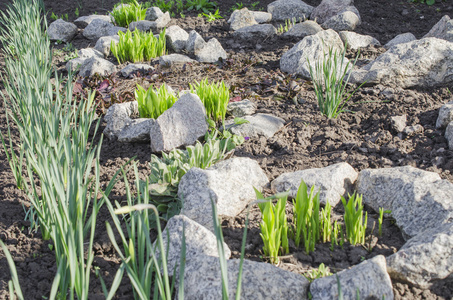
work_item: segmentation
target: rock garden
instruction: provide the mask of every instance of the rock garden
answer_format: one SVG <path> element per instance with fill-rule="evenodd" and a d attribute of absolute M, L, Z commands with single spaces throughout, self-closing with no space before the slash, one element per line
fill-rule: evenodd
<path fill-rule="evenodd" d="M 448 1 L 416 0 L 407 1 L 299 0 L 224 1 L 194 0 L 117 1 L 107 0 L 47 1 L 1 0 L 1 115 L 2 146 L 0 165 L 0 299 L 171 299 L 453 299 L 453 4 Z"/>

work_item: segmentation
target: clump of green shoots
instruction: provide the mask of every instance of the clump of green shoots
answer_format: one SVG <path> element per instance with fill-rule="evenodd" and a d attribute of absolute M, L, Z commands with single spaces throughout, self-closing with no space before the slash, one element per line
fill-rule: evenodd
<path fill-rule="evenodd" d="M 317 279 L 328 276 L 333 275 L 330 271 L 331 270 L 327 267 L 322 263 L 321 263 L 317 269 L 313 269 L 302 275 L 311 282 L 312 282 L 316 279 Z"/>
<path fill-rule="evenodd" d="M 379 236 L 382 236 L 382 230 L 383 218 L 385 213 L 391 213 L 391 210 L 384 210 L 384 208 L 379 208 L 379 212 L 378 225 L 378 232 Z"/>
<path fill-rule="evenodd" d="M 277 31 L 280 33 L 284 33 L 289 31 L 296 23 L 296 18 L 291 18 L 293 19 L 286 19 L 285 22 L 285 26 L 282 25 L 282 24 L 278 27 Z"/>
<path fill-rule="evenodd" d="M 140 21 L 145 19 L 146 15 L 146 8 L 142 8 L 142 5 L 135 0 L 130 0 L 126 5 L 122 2 L 116 5 L 115 6 L 111 13 L 111 17 L 118 27 L 119 26 L 124 27 L 128 27 L 131 22 Z"/>
<path fill-rule="evenodd" d="M 117 44 L 113 41 L 111 42 L 110 49 L 112 53 L 120 64 L 128 61 L 133 63 L 138 62 L 147 61 L 153 58 L 161 56 L 166 53 L 166 46 L 165 29 L 160 33 L 158 38 L 154 36 L 152 32 L 147 33 L 136 29 L 133 34 L 129 29 L 124 33 L 120 31 L 118 33 L 119 37 L 119 41 Z"/>
<path fill-rule="evenodd" d="M 332 208 L 328 200 L 325 206 L 325 207 L 321 209 L 321 221 L 322 241 L 324 243 L 330 241 L 332 234 L 331 213 Z"/>
<path fill-rule="evenodd" d="M 215 121 L 220 121 L 225 119 L 227 108 L 228 103 L 230 98 L 229 95 L 229 89 L 224 82 L 225 81 L 209 83 L 207 77 L 205 79 L 190 85 L 190 89 L 192 93 L 196 93 L 199 97 L 204 105 L 206 109 L 207 116 Z"/>
<path fill-rule="evenodd" d="M 135 91 L 135 96 L 138 103 L 138 108 L 140 117 L 145 118 L 151 118 L 155 119 L 158 117 L 173 105 L 177 100 L 177 96 L 169 90 L 165 84 L 162 84 L 161 87 L 156 90 L 154 90 L 152 86 L 147 90 L 146 90 L 137 83 L 137 88 Z"/>
<path fill-rule="evenodd" d="M 255 192 L 258 200 L 263 200 L 258 203 L 262 216 L 262 221 L 260 224 L 261 231 L 260 235 L 262 238 L 264 245 L 263 249 L 264 255 L 268 257 L 273 264 L 277 264 L 279 260 L 279 254 L 285 254 L 289 253 L 288 230 L 288 223 L 285 209 L 288 195 L 288 192 L 279 194 L 265 198 L 259 191 L 255 189 Z M 274 199 L 278 199 L 275 205 L 270 202 Z"/>
<path fill-rule="evenodd" d="M 334 246 L 340 244 L 340 245 L 343 249 L 344 240 L 344 236 L 343 231 L 341 224 L 338 223 L 338 221 L 335 221 L 331 232 L 331 245 L 330 250 L 332 251 L 334 250 Z"/>
<path fill-rule="evenodd" d="M 365 236 L 367 225 L 367 213 L 365 213 L 365 218 L 363 218 L 363 213 L 362 196 L 355 193 L 351 196 L 347 202 L 344 197 L 340 197 L 342 202 L 345 210 L 344 219 L 346 231 L 346 235 L 349 242 L 353 245 L 360 244 L 365 245 Z"/>

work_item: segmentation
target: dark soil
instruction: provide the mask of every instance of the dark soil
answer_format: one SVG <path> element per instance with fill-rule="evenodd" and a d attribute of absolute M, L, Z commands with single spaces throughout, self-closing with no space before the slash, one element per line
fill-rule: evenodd
<path fill-rule="evenodd" d="M 383 86 L 363 87 L 353 97 L 347 107 L 352 112 L 341 114 L 339 118 L 330 120 L 320 114 L 311 83 L 283 74 L 279 69 L 279 60 L 283 53 L 292 47 L 298 40 L 285 39 L 280 36 L 265 40 L 243 41 L 233 39 L 226 22 L 236 0 L 219 1 L 220 14 L 226 18 L 209 23 L 194 12 L 185 12 L 186 18 L 174 18 L 171 24 L 177 24 L 187 30 L 195 29 L 206 39 L 216 37 L 228 53 L 230 59 L 218 65 L 187 65 L 183 68 L 161 69 L 154 60 L 156 71 L 126 79 L 117 74 L 105 78 L 79 79 L 81 85 L 97 89 L 106 78 L 110 88 L 98 92 L 97 99 L 105 99 L 104 109 L 115 102 L 131 100 L 137 82 L 146 87 L 151 84 L 164 82 L 177 89 L 186 89 L 189 82 L 207 77 L 213 80 L 225 80 L 234 91 L 234 96 L 250 99 L 258 105 L 258 112 L 271 113 L 286 120 L 286 126 L 271 138 L 251 139 L 236 150 L 235 156 L 249 157 L 258 161 L 271 181 L 284 172 L 327 166 L 339 162 L 348 162 L 358 171 L 368 168 L 379 168 L 409 165 L 437 173 L 443 178 L 453 182 L 453 151 L 449 150 L 443 131 L 435 128 L 439 107 L 452 99 L 453 85 L 421 89 L 389 89 Z M 5 153 L 0 152 L 0 237 L 7 245 L 16 263 L 20 282 L 26 299 L 40 299 L 48 295 L 56 271 L 54 254 L 49 247 L 50 242 L 42 240 L 40 233 L 29 232 L 28 223 L 23 221 L 28 203 L 26 195 L 16 187 Z M 362 24 L 355 32 L 371 35 L 384 44 L 399 33 L 412 32 L 419 39 L 444 15 L 453 16 L 453 5 L 445 0 L 432 6 L 389 0 L 360 1 L 355 3 L 361 14 Z M 338 245 L 332 252 L 329 244 L 319 244 L 314 252 L 307 256 L 303 250 L 292 247 L 289 255 L 281 259 L 280 267 L 293 272 L 303 273 L 324 263 L 333 273 L 380 254 L 387 256 L 397 251 L 404 243 L 400 232 L 391 220 L 385 219 L 382 237 L 377 237 L 377 224 L 371 233 L 377 214 L 368 209 L 370 237 L 364 247 L 345 244 L 342 250 Z M 122 144 L 103 139 L 101 159 L 101 184 L 106 184 L 120 167 L 135 155 L 138 162 L 141 178 L 149 174 L 150 148 L 148 144 Z M 96 255 L 94 265 L 100 268 L 103 277 L 109 287 L 119 265 L 119 260 L 105 232 L 105 221 L 111 219 L 105 207 L 99 215 L 94 248 Z M 76 1 L 62 0 L 58 1 L 45 1 L 46 9 L 60 16 L 67 13 L 70 22 L 76 18 L 74 13 L 77 6 L 81 16 L 95 13 L 105 14 L 118 1 L 106 0 Z M 395 299 L 451 299 L 453 295 L 453 283 L 443 280 L 428 290 L 421 290 L 404 283 L 394 282 Z M 262 262 L 262 243 L 259 233 L 260 216 L 256 206 L 251 209 L 246 258 Z M 245 212 L 237 217 L 223 220 L 225 240 L 231 249 L 234 257 L 238 257 L 245 219 Z M 412 136 L 401 135 L 392 130 L 389 118 L 407 114 L 408 125 L 421 124 L 425 130 Z M 0 298 L 7 298 L 7 282 L 10 277 L 4 254 L 0 252 Z M 358 65 L 385 51 L 381 46 L 362 50 Z M 100 282 L 93 273 L 90 299 L 103 299 Z M 117 294 L 117 299 L 131 299 L 133 290 L 125 278 Z M 124 183 L 119 182 L 111 194 L 111 199 L 122 200 L 125 195 Z M 78 49 L 95 45 L 83 38 L 80 31 L 72 43 Z M 3 101 L 0 116 L 0 130 L 5 136 L 7 129 Z M 56 67 L 64 73 L 64 53 L 55 56 Z M 271 0 L 262 0 L 256 9 L 265 9 Z M 336 206 L 334 218 L 341 218 L 341 208 Z M 321 0 L 307 0 L 306 3 L 316 6 Z M 0 0 L 2 10 L 9 0 Z M 241 1 L 248 7 L 255 1 Z M 64 45 L 51 45 L 60 50 Z"/>

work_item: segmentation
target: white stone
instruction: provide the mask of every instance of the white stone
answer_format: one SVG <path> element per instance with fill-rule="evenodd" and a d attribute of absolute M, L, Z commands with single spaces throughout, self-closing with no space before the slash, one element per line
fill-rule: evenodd
<path fill-rule="evenodd" d="M 168 55 L 164 55 L 160 57 L 159 58 L 159 62 L 160 66 L 165 67 L 170 67 L 174 65 L 189 63 L 194 63 L 198 62 L 194 60 L 185 55 L 179 54 L 170 54 Z"/>
<path fill-rule="evenodd" d="M 227 107 L 227 112 L 235 117 L 243 117 L 249 115 L 253 115 L 255 112 L 257 108 L 256 104 L 255 104 L 251 101 L 247 99 L 244 99 L 244 100 L 236 102 L 230 102 Z"/>
<path fill-rule="evenodd" d="M 255 21 L 259 24 L 265 23 L 269 23 L 272 19 L 272 14 L 268 13 L 269 12 L 255 11 L 251 11 L 253 14 Z"/>
<path fill-rule="evenodd" d="M 177 52 L 179 52 L 185 49 L 187 41 L 189 37 L 189 35 L 185 30 L 180 27 L 176 25 L 172 25 L 166 29 L 166 33 L 165 34 L 167 42 L 167 46 Z"/>
<path fill-rule="evenodd" d="M 301 19 L 303 20 L 309 17 L 313 10 L 313 7 L 300 0 L 278 0 L 271 3 L 267 6 L 267 11 L 272 14 L 272 19 L 275 21 L 284 21 L 288 19 L 292 20 L 294 17 L 297 21 Z"/>
<path fill-rule="evenodd" d="M 105 59 L 95 56 L 85 60 L 80 67 L 79 76 L 86 77 L 92 76 L 93 75 L 97 73 L 103 76 L 111 74 L 115 72 L 116 68 L 114 64 L 109 61 L 105 60 Z"/>
<path fill-rule="evenodd" d="M 356 49 L 365 48 L 371 46 L 380 46 L 380 45 L 379 41 L 371 36 L 367 35 L 361 35 L 351 31 L 342 31 L 338 33 L 340 37 L 343 42 L 348 48 L 352 49 Z"/>
<path fill-rule="evenodd" d="M 234 30 L 235 31 L 241 28 L 253 25 L 258 24 L 255 19 L 254 14 L 246 8 L 243 8 L 239 10 L 235 10 L 231 15 L 228 21 L 229 24 L 230 22 L 230 30 Z"/>
<path fill-rule="evenodd" d="M 256 24 L 258 25 L 254 25 L 240 28 L 233 33 L 233 36 L 238 37 L 242 39 L 255 39 L 259 38 L 262 39 L 270 37 L 276 34 L 277 34 L 277 30 L 273 25 L 269 24 Z"/>
<path fill-rule="evenodd" d="M 303 38 L 310 35 L 313 35 L 321 31 L 323 31 L 323 28 L 317 23 L 314 21 L 308 20 L 301 23 L 297 23 L 293 26 L 285 33 L 284 32 L 284 36 Z"/>
<path fill-rule="evenodd" d="M 384 48 L 388 49 L 396 45 L 410 42 L 416 40 L 416 37 L 411 33 L 410 32 L 406 33 L 400 34 L 395 37 L 384 45 Z"/>
<path fill-rule="evenodd" d="M 332 29 L 336 31 L 353 31 L 361 23 L 360 18 L 356 13 L 347 10 L 326 20 L 321 26 L 326 29 L 328 28 Z"/>
<path fill-rule="evenodd" d="M 353 0 L 324 0 L 315 8 L 314 8 L 310 16 L 310 20 L 315 20 L 319 23 L 323 23 L 334 16 L 339 14 L 345 11 L 345 10 L 349 10 L 355 12 L 359 15 L 357 9 L 353 6 L 354 2 Z"/>
<path fill-rule="evenodd" d="M 245 116 L 242 118 L 250 122 L 238 125 L 234 124 L 234 120 L 229 120 L 225 122 L 225 128 L 232 132 L 234 134 L 252 138 L 263 136 L 269 138 L 273 136 L 276 132 L 284 126 L 285 122 L 284 120 L 278 117 L 268 114 L 263 114 L 261 113 L 249 116 Z"/>
<path fill-rule="evenodd" d="M 212 38 L 206 43 L 204 47 L 197 50 L 195 48 L 195 54 L 197 61 L 204 63 L 214 63 L 220 60 L 221 59 L 223 60 L 227 59 L 227 54 L 220 43 L 216 38 Z"/>
<path fill-rule="evenodd" d="M 164 14 L 160 8 L 158 7 L 151 7 L 147 9 L 146 14 L 145 20 L 151 21 L 155 21 L 156 20 L 160 17 L 164 15 Z"/>
<path fill-rule="evenodd" d="M 436 128 L 442 128 L 446 127 L 449 123 L 453 121 L 453 101 L 450 101 L 442 106 L 439 111 L 439 114 L 436 123 Z"/>
<path fill-rule="evenodd" d="M 64 42 L 68 42 L 72 40 L 77 33 L 77 26 L 69 22 L 67 22 L 61 19 L 58 19 L 50 24 L 47 30 L 47 34 L 50 40 L 53 41 L 59 40 Z"/>

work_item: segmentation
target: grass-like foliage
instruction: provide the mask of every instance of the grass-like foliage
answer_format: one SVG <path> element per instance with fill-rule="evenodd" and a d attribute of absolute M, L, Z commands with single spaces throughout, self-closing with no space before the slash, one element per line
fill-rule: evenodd
<path fill-rule="evenodd" d="M 345 58 L 346 50 L 346 45 L 342 52 L 334 51 L 332 47 L 324 54 L 324 58 L 315 62 L 314 69 L 307 57 L 310 76 L 311 77 L 321 113 L 329 118 L 337 118 L 339 114 L 346 111 L 343 108 L 360 86 L 355 90 L 346 95 L 346 89 L 352 70 L 355 65 L 359 54 L 357 56 L 353 63 L 352 63 Z"/>
<path fill-rule="evenodd" d="M 116 45 L 114 41 L 111 42 L 110 50 L 120 64 L 128 61 L 133 63 L 138 62 L 147 61 L 153 58 L 166 54 L 166 45 L 165 30 L 162 30 L 157 39 L 152 32 L 147 33 L 136 30 L 133 33 L 127 29 L 126 33 L 119 31 L 118 33 L 119 37 L 119 41 Z"/>
<path fill-rule="evenodd" d="M 332 233 L 331 212 L 332 208 L 328 200 L 325 206 L 325 207 L 321 209 L 321 220 L 320 224 L 322 233 L 322 242 L 325 243 L 331 240 Z"/>
<path fill-rule="evenodd" d="M 203 11 L 204 13 L 208 13 L 212 11 L 216 8 L 217 4 L 216 3 L 209 0 L 187 0 L 186 7 L 189 11 L 194 9 L 198 11 Z"/>
<path fill-rule="evenodd" d="M 316 243 L 319 241 L 320 235 L 320 226 L 319 211 L 320 207 L 319 192 L 315 194 L 315 188 L 313 185 L 308 194 L 308 188 L 304 181 L 302 180 L 297 193 L 296 197 L 293 201 L 294 211 L 294 226 L 291 235 L 296 245 L 298 248 L 302 240 L 307 254 L 314 251 Z"/>
<path fill-rule="evenodd" d="M 155 119 L 158 117 L 173 105 L 177 100 L 177 96 L 173 92 L 169 91 L 166 85 L 162 83 L 161 87 L 155 90 L 152 86 L 147 90 L 146 90 L 137 83 L 137 88 L 135 91 L 135 97 L 138 103 L 138 108 L 140 117 L 145 118 L 151 118 Z"/>
<path fill-rule="evenodd" d="M 363 213 L 362 196 L 355 193 L 351 196 L 347 202 L 344 197 L 341 197 L 341 200 L 345 209 L 344 218 L 347 240 L 353 245 L 359 244 L 365 245 L 365 237 L 367 225 L 367 214 L 365 211 L 365 218 L 363 218 Z"/>
<path fill-rule="evenodd" d="M 381 236 L 382 236 L 382 227 L 384 214 L 386 213 L 388 214 L 392 212 L 391 210 L 384 210 L 384 208 L 379 208 L 379 212 L 378 225 L 378 235 Z"/>
<path fill-rule="evenodd" d="M 127 27 L 132 22 L 144 20 L 146 16 L 146 8 L 142 7 L 142 5 L 135 0 L 131 0 L 124 4 L 123 2 L 116 4 L 111 13 L 111 16 L 116 25 L 123 27 Z"/>
<path fill-rule="evenodd" d="M 333 275 L 330 271 L 331 270 L 327 267 L 322 263 L 321 263 L 317 269 L 313 269 L 302 275 L 306 278 L 311 282 L 312 282 L 316 279 L 317 279 L 328 276 Z"/>
<path fill-rule="evenodd" d="M 258 203 L 262 216 L 262 220 L 260 224 L 261 233 L 260 234 L 264 244 L 263 251 L 265 255 L 269 257 L 271 263 L 276 264 L 279 262 L 279 254 L 285 254 L 289 253 L 288 230 L 288 223 L 285 209 L 288 195 L 288 192 L 277 194 L 273 196 L 265 198 L 256 188 L 255 190 L 256 196 L 258 200 L 262 200 Z M 277 198 L 277 203 L 274 205 L 271 201 Z"/>
<path fill-rule="evenodd" d="M 205 79 L 190 85 L 190 90 L 198 95 L 204 105 L 206 109 L 207 116 L 213 120 L 217 122 L 225 119 L 226 112 L 228 103 L 230 98 L 229 95 L 229 89 L 224 82 L 225 81 L 209 83 L 207 77 Z"/>
<path fill-rule="evenodd" d="M 1 239 L 0 241 L 0 245 L 3 251 L 7 261 L 10 270 L 11 276 L 12 279 L 8 281 L 8 284 L 10 299 L 15 299 L 15 295 L 20 300 L 24 300 L 24 299 L 18 278 L 17 271 L 15 266 L 14 261 L 8 249 Z"/>

